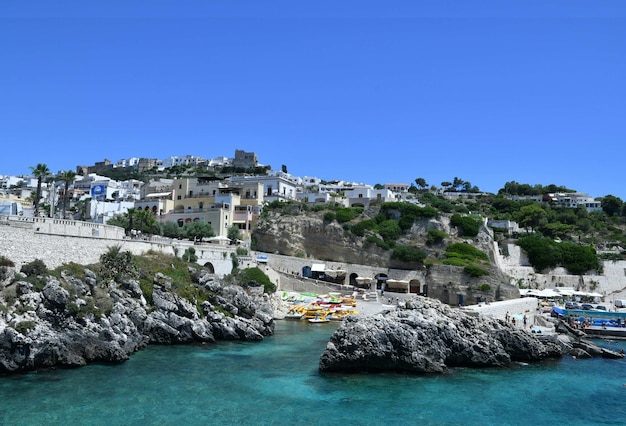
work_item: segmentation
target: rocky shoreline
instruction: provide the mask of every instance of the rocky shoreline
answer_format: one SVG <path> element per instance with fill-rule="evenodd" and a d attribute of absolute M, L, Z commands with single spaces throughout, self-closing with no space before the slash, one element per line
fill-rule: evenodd
<path fill-rule="evenodd" d="M 4 374 L 30 371 L 49 368 L 82 366 L 92 362 L 119 363 L 128 359 L 131 354 L 150 344 L 185 344 L 197 342 L 214 342 L 218 340 L 244 340 L 257 341 L 274 333 L 274 301 L 266 294 L 256 291 L 248 291 L 237 285 L 228 284 L 202 269 L 188 268 L 194 285 L 211 296 L 201 303 L 201 309 L 172 290 L 172 280 L 163 274 L 156 274 L 153 279 L 152 303 L 148 304 L 137 280 L 127 279 L 119 283 L 112 280 L 105 284 L 97 282 L 95 273 L 86 267 L 82 280 L 73 276 L 52 277 L 38 277 L 44 284 L 42 289 L 35 288 L 31 282 L 14 280 L 15 271 L 4 266 L 0 288 L 3 292 L 0 314 L 0 373 Z M 106 312 L 100 314 L 88 304 L 96 297 L 108 303 Z"/>
<path fill-rule="evenodd" d="M 52 368 L 65 368 L 83 366 L 89 363 L 122 363 L 132 354 L 150 344 L 178 344 L 211 343 L 221 340 L 260 341 L 274 332 L 275 318 L 280 318 L 285 306 L 278 297 L 263 293 L 263 287 L 242 286 L 188 264 L 185 268 L 191 281 L 184 298 L 169 275 L 159 272 L 150 277 L 149 299 L 138 278 L 104 279 L 88 267 L 82 267 L 77 276 L 61 269 L 60 274 L 30 277 L 19 276 L 13 267 L 2 266 L 0 272 L 0 375 Z M 562 325 L 558 327 L 560 334 L 541 338 L 501 320 L 476 317 L 432 299 L 417 296 L 402 301 L 398 306 L 378 313 L 367 313 L 346 318 L 332 336 L 320 360 L 319 369 L 324 372 L 383 372 L 442 373 L 453 367 L 507 367 L 516 362 L 534 362 L 570 354 L 579 358 L 598 356 L 615 357 L 624 356 L 601 349 Z"/>
<path fill-rule="evenodd" d="M 416 296 L 405 301 L 399 308 L 374 315 L 347 318 L 334 333 L 320 358 L 319 369 L 324 372 L 360 373 L 365 372 L 400 372 L 422 374 L 435 373 L 440 374 L 456 367 L 481 368 L 488 367 L 509 367 L 518 362 L 536 362 L 548 359 L 556 359 L 568 354 L 582 358 L 598 356 L 620 358 L 624 355 L 605 350 L 578 336 L 563 334 L 539 337 L 503 321 L 489 318 L 476 318 L 433 299 Z"/>

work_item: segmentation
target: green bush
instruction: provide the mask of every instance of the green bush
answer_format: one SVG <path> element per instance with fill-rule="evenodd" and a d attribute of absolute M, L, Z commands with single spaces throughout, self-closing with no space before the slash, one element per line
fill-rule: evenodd
<path fill-rule="evenodd" d="M 527 255 L 530 263 L 537 271 L 542 271 L 546 269 L 561 266 L 567 269 L 570 273 L 581 275 L 590 270 L 598 270 L 600 266 L 597 255 L 593 247 L 580 245 L 569 242 L 564 242 L 558 243 L 549 238 L 536 235 L 519 238 L 517 243 L 524 251 Z"/>
<path fill-rule="evenodd" d="M 442 261 L 443 264 L 453 266 L 464 267 L 467 265 L 467 261 L 464 260 L 460 258 L 456 258 L 452 257 L 453 258 L 447 258 Z"/>
<path fill-rule="evenodd" d="M 426 253 L 417 247 L 411 246 L 401 245 L 397 245 L 393 250 L 391 256 L 392 259 L 397 259 L 406 262 L 417 262 L 422 263 L 427 256 Z"/>
<path fill-rule="evenodd" d="M 14 326 L 15 330 L 22 334 L 26 334 L 29 331 L 35 328 L 36 325 L 34 321 L 21 321 Z"/>
<path fill-rule="evenodd" d="M 446 257 L 459 257 L 468 260 L 478 260 L 488 262 L 489 259 L 487 254 L 478 249 L 471 245 L 466 243 L 453 243 L 448 246 L 445 253 Z"/>
<path fill-rule="evenodd" d="M 182 257 L 183 260 L 190 263 L 194 263 L 197 262 L 198 258 L 195 248 L 191 247 L 190 247 L 185 250 L 185 251 Z"/>
<path fill-rule="evenodd" d="M 33 277 L 46 275 L 48 274 L 48 270 L 44 262 L 40 259 L 36 259 L 31 262 L 22 265 L 20 272 L 24 273 L 28 277 Z"/>
<path fill-rule="evenodd" d="M 366 241 L 370 243 L 374 244 L 381 248 L 385 250 L 389 250 L 392 246 L 390 244 L 384 241 L 379 238 L 372 235 L 370 235 L 366 237 Z"/>
<path fill-rule="evenodd" d="M 264 293 L 273 293 L 276 291 L 276 287 L 269 278 L 261 269 L 257 267 L 243 269 L 236 278 L 239 283 L 244 287 L 252 287 L 263 286 L 264 290 Z"/>
<path fill-rule="evenodd" d="M 329 223 L 334 221 L 336 217 L 334 213 L 332 212 L 325 212 L 323 218 L 324 222 L 329 222 Z"/>
<path fill-rule="evenodd" d="M 340 223 L 348 222 L 358 217 L 362 213 L 363 209 L 358 207 L 352 208 L 340 208 L 336 210 L 335 215 L 336 220 Z"/>
<path fill-rule="evenodd" d="M 135 277 L 137 269 L 134 258 L 130 251 L 121 251 L 121 245 L 115 245 L 113 246 L 109 246 L 107 252 L 100 256 L 100 275 L 106 280 L 112 279 L 119 281 L 124 277 Z"/>
<path fill-rule="evenodd" d="M 472 277 L 478 277 L 486 275 L 490 275 L 488 271 L 473 264 L 468 265 L 464 267 L 464 272 L 468 275 Z"/>
<path fill-rule="evenodd" d="M 487 292 L 491 290 L 491 286 L 489 284 L 485 283 L 480 286 L 480 290 L 484 292 Z"/>
<path fill-rule="evenodd" d="M 473 237 L 478 235 L 480 227 L 480 222 L 476 219 L 469 216 L 461 216 L 460 214 L 456 213 L 451 216 L 451 224 L 456 227 L 460 228 L 463 236 Z"/>
<path fill-rule="evenodd" d="M 378 230 L 377 228 L 378 233 L 382 238 L 385 242 L 389 243 L 394 241 L 398 239 L 402 234 L 402 230 L 398 224 L 398 222 L 394 220 L 386 220 L 378 225 Z"/>
<path fill-rule="evenodd" d="M 355 224 L 350 227 L 350 230 L 354 235 L 362 237 L 365 235 L 365 231 L 368 230 L 375 230 L 377 226 L 377 225 L 376 221 L 370 219 L 368 220 L 364 220 L 359 222 Z"/>
<path fill-rule="evenodd" d="M 427 240 L 426 242 L 428 245 L 432 245 L 440 243 L 448 236 L 446 233 L 437 229 L 429 229 L 427 235 Z"/>

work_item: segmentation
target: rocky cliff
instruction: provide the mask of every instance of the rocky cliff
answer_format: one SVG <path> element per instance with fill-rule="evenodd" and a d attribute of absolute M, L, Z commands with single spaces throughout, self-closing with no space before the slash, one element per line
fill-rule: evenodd
<path fill-rule="evenodd" d="M 171 278 L 158 273 L 152 279 L 151 303 L 148 304 L 137 280 L 127 279 L 120 283 L 111 280 L 107 283 L 98 282 L 93 271 L 85 267 L 83 277 L 79 278 L 70 275 L 37 277 L 35 285 L 29 281 L 14 280 L 15 272 L 4 266 L 0 310 L 0 373 L 10 373 L 52 367 L 68 367 L 81 366 L 91 362 L 123 362 L 131 354 L 148 344 L 172 344 L 202 342 L 213 342 L 217 340 L 260 340 L 273 333 L 274 325 L 273 316 L 274 308 L 272 300 L 261 292 L 250 292 L 236 285 L 230 285 L 204 270 L 189 268 L 192 284 L 209 297 L 197 307 L 197 300 L 189 300 L 173 291 Z"/>
<path fill-rule="evenodd" d="M 519 290 L 510 283 L 510 278 L 496 265 L 492 233 L 485 226 L 481 226 L 477 236 L 470 238 L 463 237 L 458 229 L 451 225 L 449 217 L 445 215 L 435 218 L 427 218 L 416 220 L 411 227 L 396 240 L 395 244 L 420 248 L 427 256 L 428 268 L 415 262 L 405 262 L 391 258 L 391 250 L 384 250 L 364 237 L 360 237 L 344 230 L 344 226 L 350 226 L 352 223 L 342 225 L 335 221 L 324 220 L 324 212 L 289 212 L 272 210 L 256 224 L 253 235 L 256 250 L 291 256 L 297 256 L 336 262 L 404 270 L 425 270 L 425 286 L 428 290 L 428 295 L 449 304 L 456 305 L 460 303 L 470 304 L 490 300 L 504 300 L 519 297 Z M 489 273 L 478 277 L 469 275 L 463 267 L 444 264 L 446 245 L 457 242 L 467 243 L 479 249 L 487 255 L 489 263 L 479 265 Z M 439 230 L 447 236 L 442 242 L 428 243 L 428 230 Z M 378 210 L 374 206 L 363 211 L 363 217 L 376 217 Z"/>
<path fill-rule="evenodd" d="M 253 234 L 256 249 L 263 252 L 280 254 L 290 256 L 304 256 L 323 260 L 375 266 L 387 266 L 389 262 L 389 253 L 359 237 L 345 233 L 341 225 L 336 222 L 325 222 L 322 213 L 311 212 L 306 214 L 292 215 L 276 212 L 271 212 L 270 214 L 257 222 Z"/>

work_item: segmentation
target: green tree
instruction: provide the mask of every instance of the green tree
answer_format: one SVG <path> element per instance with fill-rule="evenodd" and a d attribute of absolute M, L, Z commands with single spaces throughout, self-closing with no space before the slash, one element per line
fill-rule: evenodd
<path fill-rule="evenodd" d="M 138 209 L 134 215 L 139 222 L 139 229 L 142 233 L 147 234 L 153 234 L 159 232 L 159 227 L 156 220 L 154 216 L 150 210 L 146 210 Z"/>
<path fill-rule="evenodd" d="M 612 195 L 607 195 L 601 199 L 601 204 L 603 211 L 609 216 L 613 216 L 618 215 L 622 212 L 623 201 L 619 198 Z"/>
<path fill-rule="evenodd" d="M 517 216 L 517 220 L 520 225 L 526 228 L 530 228 L 534 231 L 537 227 L 546 223 L 547 215 L 546 211 L 541 207 L 535 203 L 533 204 L 521 207 Z"/>
<path fill-rule="evenodd" d="M 421 178 L 416 178 L 415 181 L 416 186 L 421 190 L 425 189 L 428 185 L 425 179 L 420 177 Z"/>
<path fill-rule="evenodd" d="M 47 165 L 42 163 L 39 163 L 35 166 L 30 167 L 35 178 L 37 178 L 37 185 L 36 194 L 34 202 L 34 216 L 39 216 L 39 204 L 41 199 L 42 191 L 42 183 L 47 177 L 51 175 L 50 170 Z"/>
<path fill-rule="evenodd" d="M 135 208 L 128 208 L 126 213 L 127 217 L 126 234 L 130 235 L 133 228 L 133 220 L 138 210 Z"/>
<path fill-rule="evenodd" d="M 461 179 L 457 177 L 454 177 L 452 184 L 453 188 L 457 191 L 458 191 L 462 190 L 465 183 L 464 180 Z"/>
<path fill-rule="evenodd" d="M 203 238 L 207 238 L 211 237 L 215 235 L 212 226 L 205 222 L 199 222 L 190 222 L 185 224 L 182 231 L 182 235 L 186 238 L 193 241 L 200 240 Z"/>
<path fill-rule="evenodd" d="M 71 170 L 67 170 L 58 172 L 58 177 L 64 184 L 63 198 L 62 213 L 62 218 L 66 218 L 66 214 L 68 194 L 70 184 L 73 183 L 76 176 L 75 172 Z"/>
<path fill-rule="evenodd" d="M 236 244 L 238 241 L 242 239 L 242 235 L 240 230 L 238 226 L 237 225 L 233 225 L 227 229 L 227 237 L 231 240 L 231 244 Z"/>
<path fill-rule="evenodd" d="M 172 221 L 167 221 L 161 224 L 161 235 L 166 237 L 175 239 L 180 237 L 182 229 L 176 222 Z"/>

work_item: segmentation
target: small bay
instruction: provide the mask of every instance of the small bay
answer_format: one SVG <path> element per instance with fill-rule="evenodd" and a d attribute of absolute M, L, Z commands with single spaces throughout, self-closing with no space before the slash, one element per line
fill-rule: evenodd
<path fill-rule="evenodd" d="M 563 423 L 570 425 L 623 424 L 626 418 L 626 361 L 601 359 L 581 360 L 566 357 L 561 360 L 518 366 L 508 369 L 456 369 L 445 375 L 433 376 L 415 376 L 400 374 L 370 374 L 356 375 L 320 374 L 317 367 L 321 353 L 337 324 L 312 325 L 301 321 L 277 321 L 276 333 L 261 342 L 220 342 L 216 344 L 179 346 L 151 346 L 135 354 L 125 363 L 117 365 L 90 365 L 79 369 L 45 371 L 21 375 L 0 377 L 0 424 L 5 425 L 178 425 L 201 424 L 239 425 L 377 425 L 384 424 L 407 425 L 517 425 Z M 599 342 L 615 350 L 626 347 L 626 341 Z"/>

